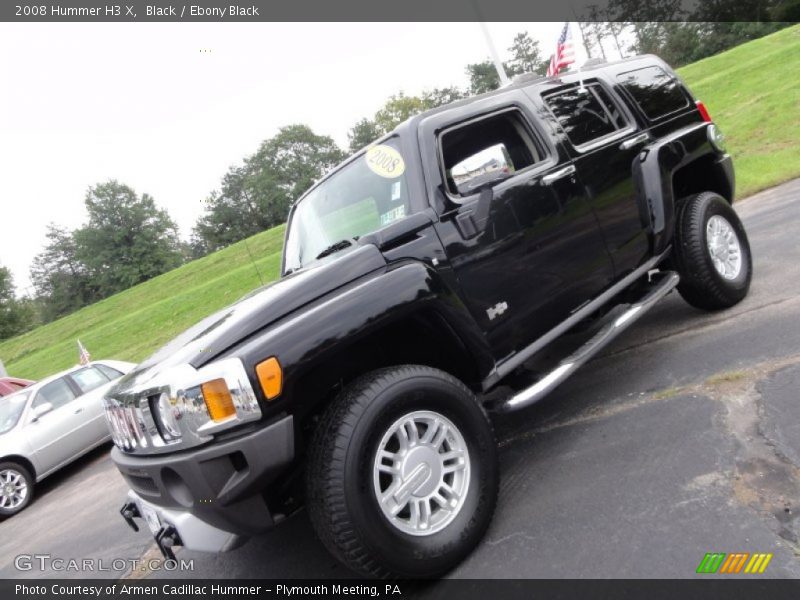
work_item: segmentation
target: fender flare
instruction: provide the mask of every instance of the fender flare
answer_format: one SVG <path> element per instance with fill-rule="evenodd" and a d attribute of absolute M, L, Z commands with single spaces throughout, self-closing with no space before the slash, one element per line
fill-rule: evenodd
<path fill-rule="evenodd" d="M 673 188 L 673 175 L 680 169 L 699 158 L 709 155 L 715 156 L 716 152 L 711 146 L 707 136 L 708 123 L 702 122 L 685 127 L 644 147 L 632 161 L 632 174 L 643 223 L 648 235 L 651 254 L 658 254 L 666 250 L 670 243 L 676 220 L 676 200 Z"/>

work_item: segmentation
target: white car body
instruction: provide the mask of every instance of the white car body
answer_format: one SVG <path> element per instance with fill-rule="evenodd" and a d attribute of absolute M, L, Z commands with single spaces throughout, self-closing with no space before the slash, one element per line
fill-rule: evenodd
<path fill-rule="evenodd" d="M 133 369 L 134 363 L 111 360 L 91 361 L 85 366 L 77 366 L 47 378 L 2 399 L 3 403 L 26 394 L 25 406 L 16 424 L 0 436 L 0 461 L 12 461 L 30 469 L 36 483 L 111 438 L 105 417 L 102 400 L 104 394 L 118 378 Z M 81 389 L 76 377 L 86 377 L 86 368 L 95 370 L 88 374 L 95 378 L 95 372 L 103 373 L 107 381 L 84 393 L 78 393 Z M 56 405 L 48 400 L 67 389 L 75 396 Z M 104 366 L 118 371 L 119 375 L 113 379 L 107 379 L 113 374 L 109 371 L 103 371 Z M 64 398 L 66 394 L 60 394 L 58 398 Z"/>

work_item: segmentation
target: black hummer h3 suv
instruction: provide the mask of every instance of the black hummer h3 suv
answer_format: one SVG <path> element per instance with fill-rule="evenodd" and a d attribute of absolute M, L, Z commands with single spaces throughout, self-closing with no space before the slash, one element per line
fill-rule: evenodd
<path fill-rule="evenodd" d="M 642 56 L 551 78 L 523 78 L 502 89 L 417 115 L 347 160 L 298 199 L 289 215 L 280 279 L 197 324 L 143 362 L 106 395 L 106 411 L 116 446 L 111 456 L 131 488 L 121 514 L 135 530 L 142 516 L 167 557 L 175 545 L 206 551 L 224 551 L 269 528 L 304 504 L 323 543 L 349 567 L 372 576 L 439 576 L 463 559 L 481 539 L 495 509 L 499 481 L 495 442 L 488 412 L 520 410 L 544 396 L 674 288 L 693 306 L 714 311 L 735 305 L 747 294 L 753 270 L 747 236 L 733 208 L 734 174 L 718 128 L 673 71 L 656 57 Z M 577 329 L 587 331 L 586 340 L 545 367 L 537 362 L 552 342 Z"/>

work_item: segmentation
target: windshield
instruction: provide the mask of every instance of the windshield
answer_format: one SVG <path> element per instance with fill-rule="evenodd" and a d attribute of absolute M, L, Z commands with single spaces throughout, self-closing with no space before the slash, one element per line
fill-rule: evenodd
<path fill-rule="evenodd" d="M 373 147 L 329 177 L 299 202 L 292 212 L 285 250 L 284 272 L 288 273 L 303 267 L 316 260 L 352 246 L 354 240 L 406 216 L 410 210 L 403 158 L 398 150 L 397 140 L 393 139 Z"/>
<path fill-rule="evenodd" d="M 7 396 L 0 399 L 0 434 L 6 433 L 15 427 L 25 407 L 29 395 L 29 391 L 22 391 Z"/>

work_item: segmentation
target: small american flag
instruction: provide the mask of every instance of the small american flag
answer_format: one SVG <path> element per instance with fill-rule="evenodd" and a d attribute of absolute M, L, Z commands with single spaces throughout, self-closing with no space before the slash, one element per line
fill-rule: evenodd
<path fill-rule="evenodd" d="M 90 362 L 91 358 L 90 354 L 86 348 L 82 344 L 79 339 L 77 341 L 79 352 L 79 363 L 85 366 Z"/>
<path fill-rule="evenodd" d="M 557 75 L 561 69 L 575 62 L 575 57 L 569 21 L 564 26 L 558 40 L 556 51 L 551 57 L 550 64 L 547 71 L 548 77 Z"/>

